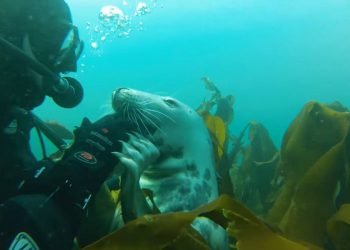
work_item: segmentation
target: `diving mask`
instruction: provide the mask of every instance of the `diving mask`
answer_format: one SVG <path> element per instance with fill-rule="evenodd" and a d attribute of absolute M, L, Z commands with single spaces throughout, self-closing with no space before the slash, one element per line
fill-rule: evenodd
<path fill-rule="evenodd" d="M 79 36 L 79 32 L 77 27 L 69 23 L 65 24 L 70 27 L 65 38 L 63 41 L 59 51 L 56 57 L 53 65 L 56 72 L 73 72 L 77 71 L 77 67 L 76 63 L 81 55 L 84 47 L 84 43 L 80 40 Z"/>

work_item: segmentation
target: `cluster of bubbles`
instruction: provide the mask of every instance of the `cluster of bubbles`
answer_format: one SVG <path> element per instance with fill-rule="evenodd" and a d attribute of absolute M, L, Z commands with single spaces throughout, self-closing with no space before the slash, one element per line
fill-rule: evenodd
<path fill-rule="evenodd" d="M 101 8 L 98 16 L 98 20 L 97 24 L 93 24 L 87 21 L 86 28 L 90 36 L 90 47 L 95 50 L 98 51 L 103 43 L 107 41 L 112 41 L 118 38 L 129 38 L 132 31 L 141 31 L 144 29 L 142 17 L 150 13 L 151 13 L 154 8 L 163 6 L 158 6 L 157 0 L 133 1 L 133 3 L 123 0 L 119 6 L 115 5 L 106 5 Z"/>

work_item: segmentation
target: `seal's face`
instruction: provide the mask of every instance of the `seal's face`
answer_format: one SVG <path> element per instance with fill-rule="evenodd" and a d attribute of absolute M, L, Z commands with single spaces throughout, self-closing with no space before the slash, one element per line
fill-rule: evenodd
<path fill-rule="evenodd" d="M 151 135 L 153 130 L 159 130 L 161 131 L 166 130 L 170 127 L 179 126 L 183 125 L 193 119 L 196 119 L 198 115 L 191 108 L 179 101 L 171 97 L 161 96 L 148 93 L 137 90 L 126 88 L 119 88 L 113 92 L 112 99 L 112 106 L 115 112 L 120 115 L 125 119 L 137 125 L 140 133 Z"/>

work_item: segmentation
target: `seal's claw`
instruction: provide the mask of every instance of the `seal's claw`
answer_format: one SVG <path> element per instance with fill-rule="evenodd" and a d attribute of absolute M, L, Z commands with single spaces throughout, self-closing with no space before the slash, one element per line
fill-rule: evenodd
<path fill-rule="evenodd" d="M 134 160 L 130 158 L 129 158 L 124 157 L 120 158 L 120 160 L 124 167 L 126 167 L 129 171 L 134 172 L 132 173 L 138 172 L 138 165 Z"/>
<path fill-rule="evenodd" d="M 137 132 L 133 132 L 131 133 L 139 139 L 139 140 L 148 141 L 150 140 L 146 138 L 146 137 L 141 134 Z"/>
<path fill-rule="evenodd" d="M 125 142 L 120 140 L 120 141 L 122 145 L 122 152 L 125 156 L 126 155 L 130 157 L 135 154 L 136 151 L 138 151 L 134 148 L 135 147 L 128 142 Z"/>
<path fill-rule="evenodd" d="M 138 138 L 132 133 L 125 133 L 129 136 L 129 140 L 135 140 Z"/>
<path fill-rule="evenodd" d="M 129 170 L 133 170 L 134 170 L 134 172 L 137 167 L 137 165 L 135 161 L 127 155 L 124 154 L 119 152 L 113 152 L 110 154 L 114 155 L 119 158 L 119 159 L 123 166 L 129 169 Z"/>
<path fill-rule="evenodd" d="M 119 159 L 119 160 L 123 157 L 127 157 L 125 155 L 119 152 L 112 152 L 110 153 Z"/>
<path fill-rule="evenodd" d="M 130 156 L 134 156 L 133 155 L 137 154 L 138 151 L 136 147 L 135 149 L 135 146 L 130 142 L 123 144 L 123 152 L 125 149 L 126 153 Z"/>

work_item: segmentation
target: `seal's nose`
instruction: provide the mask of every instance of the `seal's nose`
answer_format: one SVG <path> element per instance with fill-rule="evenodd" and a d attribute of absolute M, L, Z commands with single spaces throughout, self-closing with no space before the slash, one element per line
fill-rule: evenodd
<path fill-rule="evenodd" d="M 119 88 L 114 91 L 113 90 L 112 97 L 112 108 L 116 111 L 118 110 L 123 99 L 127 96 L 128 96 L 128 92 L 131 90 L 127 88 Z"/>
<path fill-rule="evenodd" d="M 112 92 L 112 103 L 114 102 L 117 97 L 118 99 L 118 95 L 123 94 L 123 93 L 128 91 L 128 88 L 119 88 L 115 90 Z"/>
<path fill-rule="evenodd" d="M 119 93 L 127 92 L 129 89 L 127 88 L 119 88 L 116 90 L 115 91 L 116 94 Z"/>

